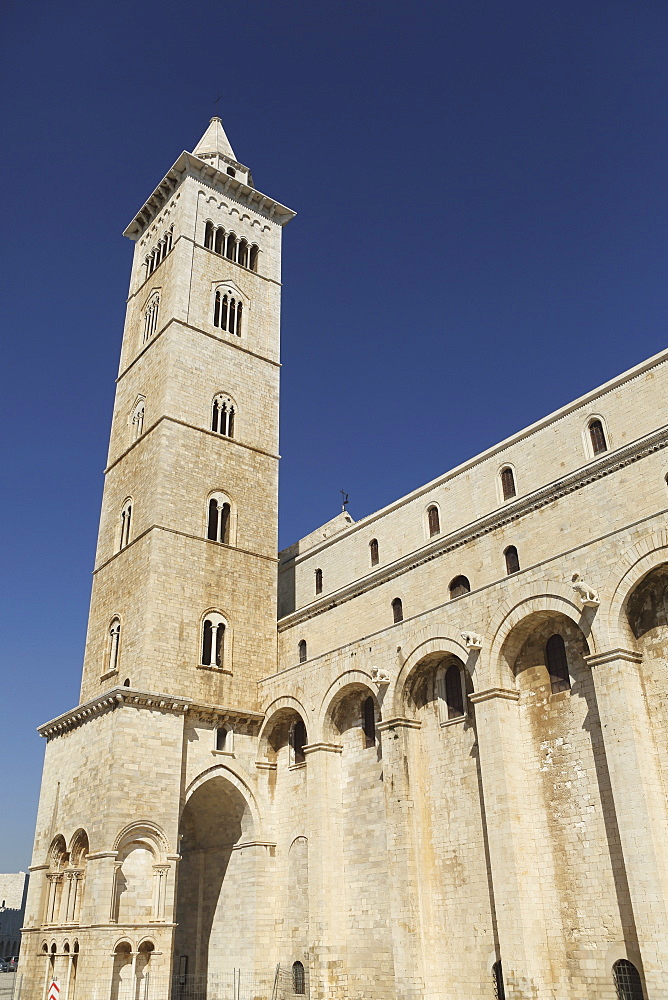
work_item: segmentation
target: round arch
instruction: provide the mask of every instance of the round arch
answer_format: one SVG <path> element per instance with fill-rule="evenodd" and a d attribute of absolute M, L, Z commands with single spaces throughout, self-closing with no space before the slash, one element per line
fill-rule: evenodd
<path fill-rule="evenodd" d="M 489 629 L 491 639 L 488 651 L 483 650 L 483 672 L 487 686 L 515 688 L 515 676 L 507 665 L 519 651 L 523 638 L 523 630 L 516 627 L 538 613 L 560 614 L 570 619 L 581 631 L 589 647 L 590 653 L 598 652 L 602 647 L 599 637 L 600 626 L 596 623 L 594 610 L 576 606 L 573 592 L 563 584 L 553 582 L 531 585 L 534 594 L 518 594 L 514 601 L 511 597 L 503 603 L 492 618 Z M 514 631 L 515 637 L 510 636 Z"/>
<path fill-rule="evenodd" d="M 371 678 L 366 672 L 359 670 L 348 670 L 339 675 L 328 687 L 321 701 L 316 720 L 316 732 L 310 742 L 320 739 L 325 740 L 332 736 L 331 726 L 333 713 L 340 702 L 348 695 L 358 690 L 372 696 L 379 707 L 381 703 Z"/>
<path fill-rule="evenodd" d="M 158 860 L 165 862 L 169 849 L 167 839 L 161 828 L 156 824 L 148 820 L 140 820 L 128 825 L 121 830 L 114 842 L 113 850 L 118 852 L 127 844 L 131 842 L 146 843 L 150 848 Z"/>
<path fill-rule="evenodd" d="M 298 699 L 287 695 L 278 698 L 271 702 L 265 710 L 265 717 L 258 736 L 258 759 L 263 760 L 267 758 L 269 736 L 280 721 L 288 715 L 295 714 L 302 718 L 308 732 L 312 732 L 314 721 L 304 706 Z"/>
<path fill-rule="evenodd" d="M 662 530 L 648 536 L 626 550 L 616 564 L 618 568 L 614 574 L 610 576 L 601 595 L 601 603 L 606 609 L 607 637 L 609 648 L 623 647 L 637 649 L 637 643 L 626 617 L 626 611 L 629 599 L 640 582 L 654 569 L 668 561 L 668 530 Z M 624 568 L 620 576 L 620 566 Z"/>
<path fill-rule="evenodd" d="M 439 655 L 444 656 L 449 654 L 458 658 L 473 677 L 476 670 L 478 655 L 477 651 L 469 651 L 458 632 L 456 639 L 453 633 L 457 631 L 449 626 L 437 625 L 422 630 L 416 635 L 410 652 L 405 658 L 396 680 L 391 702 L 394 716 L 401 716 L 404 711 L 406 692 L 417 667 L 427 656 Z"/>

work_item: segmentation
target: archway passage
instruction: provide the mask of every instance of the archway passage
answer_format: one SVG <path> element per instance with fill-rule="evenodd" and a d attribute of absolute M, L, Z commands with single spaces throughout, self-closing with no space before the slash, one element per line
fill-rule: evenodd
<path fill-rule="evenodd" d="M 253 821 L 247 801 L 238 789 L 223 776 L 214 776 L 195 790 L 184 809 L 180 831 L 180 864 L 176 913 L 175 968 L 187 968 L 188 976 L 204 977 L 200 984 L 237 969 L 250 972 L 254 966 L 255 911 L 254 890 L 254 853 L 252 848 L 243 849 L 243 844 L 253 840 Z"/>

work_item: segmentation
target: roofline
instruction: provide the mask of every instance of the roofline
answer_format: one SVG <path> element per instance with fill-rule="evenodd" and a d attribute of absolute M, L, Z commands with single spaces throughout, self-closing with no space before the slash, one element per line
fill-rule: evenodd
<path fill-rule="evenodd" d="M 218 170 L 190 152 L 183 151 L 124 231 L 123 235 L 135 241 L 141 236 L 188 174 L 215 186 L 222 186 L 224 195 L 230 193 L 255 211 L 282 226 L 295 217 L 297 213 L 240 180 Z"/>
<path fill-rule="evenodd" d="M 382 508 L 367 515 L 350 526 L 318 544 L 311 546 L 302 553 L 298 551 L 283 563 L 284 565 L 315 553 L 366 526 L 385 515 L 441 485 L 476 465 L 528 437 L 554 422 L 608 393 L 618 386 L 630 381 L 662 363 L 668 360 L 668 349 L 665 349 L 608 381 L 602 385 L 588 392 L 538 420 L 420 487 L 401 497 Z M 303 539 L 299 539 L 279 552 L 279 562 L 281 554 L 298 545 Z M 310 533 L 303 538 L 309 537 Z"/>

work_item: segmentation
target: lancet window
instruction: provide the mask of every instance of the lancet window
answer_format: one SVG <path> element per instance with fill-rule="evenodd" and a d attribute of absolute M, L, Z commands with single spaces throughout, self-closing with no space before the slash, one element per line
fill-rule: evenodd
<path fill-rule="evenodd" d="M 106 671 L 110 673 L 116 671 L 118 668 L 120 657 L 121 621 L 116 615 L 111 621 L 109 628 L 108 639 L 108 645 Z"/>
<path fill-rule="evenodd" d="M 307 641 L 303 639 L 298 642 L 298 648 L 299 662 L 302 663 L 307 660 Z"/>
<path fill-rule="evenodd" d="M 228 437 L 234 438 L 236 408 L 234 403 L 230 397 L 223 394 L 219 394 L 214 397 L 212 408 L 212 414 L 211 429 L 216 432 Z"/>
<path fill-rule="evenodd" d="M 132 513 L 132 499 L 128 498 L 123 505 L 121 512 L 121 524 L 120 531 L 119 550 L 127 546 L 130 540 Z"/>
<path fill-rule="evenodd" d="M 440 533 L 440 521 L 439 510 L 436 505 L 431 505 L 428 509 L 427 514 L 429 534 L 432 537 Z"/>
<path fill-rule="evenodd" d="M 378 540 L 374 538 L 370 541 L 369 545 L 370 555 L 370 562 L 372 567 L 379 564 L 379 547 Z"/>
<path fill-rule="evenodd" d="M 231 334 L 241 337 L 242 325 L 243 303 L 239 297 L 230 291 L 220 287 L 215 293 L 214 302 L 213 325 Z"/>
<path fill-rule="evenodd" d="M 323 587 L 323 573 L 322 569 L 318 568 L 315 571 L 315 594 L 318 595 L 322 593 Z"/>
<path fill-rule="evenodd" d="M 589 423 L 589 432 L 594 455 L 602 453 L 608 450 L 604 429 L 601 420 L 595 419 Z"/>
<path fill-rule="evenodd" d="M 396 623 L 403 621 L 403 609 L 402 600 L 399 598 L 395 598 L 392 602 L 391 606 L 393 615 L 393 622 Z"/>
<path fill-rule="evenodd" d="M 512 468 L 506 466 L 500 473 L 502 495 L 504 501 L 512 498 L 516 496 L 516 489 L 514 475 Z"/>

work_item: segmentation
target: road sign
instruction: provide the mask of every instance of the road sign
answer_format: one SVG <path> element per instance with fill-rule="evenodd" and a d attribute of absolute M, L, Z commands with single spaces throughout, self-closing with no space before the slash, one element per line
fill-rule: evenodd
<path fill-rule="evenodd" d="M 48 1000 L 59 1000 L 60 992 L 60 987 L 58 981 L 53 980 L 50 985 L 48 993 Z"/>

